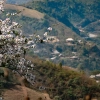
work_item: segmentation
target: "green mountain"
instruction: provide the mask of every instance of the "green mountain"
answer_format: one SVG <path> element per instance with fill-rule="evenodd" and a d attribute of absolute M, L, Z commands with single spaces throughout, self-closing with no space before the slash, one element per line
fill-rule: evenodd
<path fill-rule="evenodd" d="M 65 31 L 61 31 L 59 35 L 56 34 L 54 34 L 63 38 L 60 38 L 60 39 L 64 40 L 70 37 L 74 38 L 75 41 L 70 46 L 64 41 L 59 43 L 55 43 L 50 45 L 46 45 L 48 49 L 49 53 L 47 53 L 42 50 L 42 48 L 39 50 L 43 52 L 44 53 L 37 53 L 40 57 L 49 59 L 47 58 L 53 59 L 54 62 L 60 62 L 64 65 L 66 65 L 81 69 L 87 69 L 91 70 L 100 69 L 99 66 L 99 59 L 100 55 L 97 53 L 100 52 L 100 32 L 99 27 L 100 21 L 99 23 L 100 15 L 100 10 L 99 5 L 100 7 L 100 1 L 96 0 L 87 1 L 85 0 L 60 0 L 62 1 L 56 0 L 43 0 L 41 1 L 33 1 L 28 3 L 23 6 L 26 6 L 28 8 L 35 9 L 52 17 L 62 23 L 74 32 L 80 36 L 80 38 L 75 38 L 76 35 L 72 37 L 72 35 L 68 35 Z M 51 53 L 55 50 L 57 50 L 63 56 L 53 55 L 51 57 Z M 96 43 L 98 50 L 98 52 L 92 52 L 91 51 L 92 45 L 95 49 L 95 43 Z M 76 42 L 80 39 L 81 39 L 83 43 L 78 43 Z M 94 55 L 96 59 L 93 59 Z M 52 33 L 52 34 L 53 35 L 55 32 Z M 47 18 L 48 20 L 50 19 L 48 18 Z M 67 37 L 65 38 L 64 38 L 65 36 Z M 75 54 L 72 53 L 75 52 Z M 74 58 L 75 56 L 76 58 L 76 59 Z M 64 28 L 66 28 L 65 26 Z M 64 35 L 65 33 L 66 35 Z M 63 35 L 64 37 L 62 37 Z M 51 49 L 50 47 L 51 45 Z M 44 56 L 45 54 L 45 58 Z M 96 67 L 93 67 L 94 66 Z"/>
<path fill-rule="evenodd" d="M 46 14 L 43 14 L 45 15 L 38 18 L 39 17 L 34 16 L 34 12 L 31 14 L 29 14 L 30 9 L 27 9 L 20 6 L 13 5 L 8 5 L 6 9 L 13 9 L 8 11 L 11 12 L 12 12 L 16 10 L 22 12 L 17 16 L 11 17 L 11 19 L 20 23 L 23 27 L 22 26 L 23 33 L 25 33 L 27 35 L 31 34 L 32 35 L 34 33 L 38 35 L 38 34 L 42 36 L 47 30 L 47 28 L 51 26 L 54 29 L 48 34 L 50 37 L 54 37 L 54 41 L 49 41 L 49 43 L 43 43 L 42 45 L 38 44 L 36 47 L 36 48 L 30 50 L 29 53 L 31 56 L 36 55 L 37 55 L 42 58 L 48 60 L 52 61 L 56 63 L 58 63 L 58 62 L 66 66 L 66 65 L 69 66 L 76 68 L 80 70 L 93 70 L 100 69 L 99 64 L 100 66 L 100 60 L 99 62 L 100 57 L 100 53 L 99 55 L 100 50 L 98 46 L 99 44 L 99 37 L 97 41 L 97 38 L 89 38 L 87 37 L 83 38 L 77 34 L 76 35 L 75 31 L 72 31 L 70 27 L 68 27 L 64 24 L 60 22 L 56 19 Z M 68 38 L 72 38 L 74 40 L 70 42 L 67 41 Z M 5 13 L 1 16 L 0 16 L 3 20 L 4 19 L 6 13 Z M 98 45 L 95 45 L 97 44 L 91 42 L 91 41 L 98 42 Z M 33 4 L 31 3 L 27 3 L 31 6 Z M 86 34 L 81 32 L 82 35 Z M 36 13 L 38 13 L 37 15 L 40 13 L 38 12 Z M 38 3 L 40 2 L 39 0 Z M 84 40 L 87 39 L 89 40 Z M 95 50 L 96 47 L 96 52 Z M 41 2 L 43 2 L 42 0 Z M 35 1 L 34 3 L 36 3 Z M 91 51 L 92 50 L 94 51 Z"/>
<path fill-rule="evenodd" d="M 87 0 L 89 1 L 85 0 L 60 0 L 62 1 L 58 0 L 45 0 L 41 1 L 33 1 L 26 4 L 25 6 L 29 8 L 35 9 L 39 11 L 47 14 L 53 17 L 63 23 L 67 26 L 71 28 L 72 30 L 78 34 L 83 37 L 84 36 L 88 36 L 88 37 L 93 39 L 91 40 L 99 44 L 100 43 L 99 38 L 100 40 L 100 34 L 99 34 L 100 32 L 99 27 L 100 29 L 99 25 L 100 21 L 99 23 L 100 15 L 100 1 L 96 0 Z M 95 40 L 94 38 L 96 36 L 92 37 L 89 34 L 91 33 L 97 36 Z"/>

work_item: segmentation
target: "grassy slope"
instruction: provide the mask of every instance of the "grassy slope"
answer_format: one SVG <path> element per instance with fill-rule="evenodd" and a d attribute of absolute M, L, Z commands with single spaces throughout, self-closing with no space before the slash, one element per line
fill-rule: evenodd
<path fill-rule="evenodd" d="M 5 4 L 5 9 L 9 9 L 14 10 L 21 11 L 21 15 L 32 18 L 35 18 L 40 19 L 44 17 L 44 14 L 39 12 L 35 10 L 33 10 L 20 6 L 9 4 Z"/>
<path fill-rule="evenodd" d="M 33 20 L 36 19 L 34 20 L 38 19 L 38 24 L 40 21 L 40 25 L 41 23 L 42 18 L 44 20 L 46 20 L 46 22 L 44 22 L 42 26 L 43 26 L 43 27 L 40 28 L 43 28 L 44 27 L 44 30 L 46 26 L 47 27 L 51 26 L 51 28 L 52 26 L 54 30 L 55 28 L 55 33 L 56 31 L 58 35 L 57 35 L 60 39 L 64 38 L 65 39 L 69 37 L 76 37 L 77 39 L 78 35 L 77 36 L 75 32 L 74 32 L 69 28 L 62 23 L 53 18 L 42 13 L 37 11 L 38 10 L 29 9 L 25 7 L 16 5 L 9 4 L 5 4 L 5 7 L 8 11 L 9 9 L 14 10 L 20 11 L 22 12 L 18 15 L 21 17 L 22 16 L 23 17 L 24 16 L 27 18 L 25 19 L 26 23 L 24 22 L 22 23 L 26 24 L 27 24 L 28 28 L 27 26 L 27 30 L 30 26 L 31 28 L 28 30 L 32 30 L 33 29 L 31 26 L 33 25 L 28 25 L 29 21 L 31 20 L 32 23 L 31 24 L 35 23 L 36 22 L 32 22 L 32 18 Z M 19 22 L 21 19 L 23 21 L 24 21 L 23 18 L 22 18 L 20 19 L 19 18 Z M 33 26 L 33 27 L 37 27 L 38 26 Z M 30 20 L 28 18 L 29 16 Z M 24 24 L 25 28 L 26 28 L 26 27 Z"/>
<path fill-rule="evenodd" d="M 31 100 L 39 100 L 40 97 L 44 100 L 46 96 L 46 100 L 51 100 L 48 94 L 46 93 L 44 93 L 38 92 L 32 89 L 18 85 L 15 86 L 10 89 L 8 89 L 3 93 L 4 99 L 5 100 L 27 100 L 25 98 L 29 97 L 30 99 Z M 12 94 L 13 94 L 13 95 L 12 96 Z"/>
<path fill-rule="evenodd" d="M 69 68 L 70 67 L 63 68 L 59 65 L 56 65 L 50 62 L 41 60 L 40 59 L 36 57 L 34 58 L 27 56 L 26 58 L 34 63 L 36 67 L 34 69 L 29 71 L 35 75 L 36 75 L 36 83 L 32 85 L 31 85 L 25 81 L 25 79 L 16 74 L 11 74 L 11 71 L 9 71 L 11 75 L 9 76 L 9 80 L 6 80 L 5 82 L 6 84 L 3 90 L 4 91 L 3 93 L 5 100 L 18 100 L 23 99 L 27 96 L 28 96 L 32 99 L 30 100 L 36 100 L 40 97 L 44 98 L 45 95 L 48 99 L 46 100 L 51 100 L 50 98 L 53 98 L 59 97 L 59 99 L 64 100 L 78 100 L 75 98 L 82 98 L 86 96 L 84 95 L 91 94 L 92 94 L 92 97 L 96 97 L 100 96 L 100 90 L 99 86 L 95 83 L 95 81 L 88 78 L 84 73 L 80 73 Z M 38 91 L 39 91 L 39 86 L 43 86 L 47 89 L 40 92 L 42 92 L 43 93 L 37 92 L 36 91 Z M 32 88 L 30 89 L 25 87 L 25 86 L 30 87 Z M 50 95 L 48 97 L 47 92 Z M 15 94 L 12 95 L 12 93 L 13 93 Z M 34 90 L 31 89 L 35 89 L 35 91 Z M 13 81 L 8 81 L 11 80 Z M 21 85 L 18 85 L 19 84 Z M 11 95 L 11 98 L 10 96 Z M 15 98 L 17 99 L 14 99 Z"/>
<path fill-rule="evenodd" d="M 7 68 L 1 67 L 0 68 L 0 72 L 2 70 L 4 73 L 4 77 L 3 79 L 0 75 L 0 82 L 3 81 L 4 82 L 4 86 L 2 89 L 0 86 L 0 96 L 4 97 L 2 98 L 5 100 L 28 100 L 25 98 L 29 97 L 30 99 L 31 100 L 37 100 L 41 97 L 43 100 L 46 96 L 47 100 L 51 100 L 48 94 L 47 93 L 43 93 L 38 91 L 36 91 L 25 86 L 24 81 L 23 82 L 24 78 L 17 74 L 13 74 L 11 70 Z M 27 84 L 29 84 L 28 82 Z M 2 95 L 1 94 L 2 92 Z"/>

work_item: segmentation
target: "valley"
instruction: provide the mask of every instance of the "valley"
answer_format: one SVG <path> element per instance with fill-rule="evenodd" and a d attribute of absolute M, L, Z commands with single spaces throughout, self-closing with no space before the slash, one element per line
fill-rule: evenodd
<path fill-rule="evenodd" d="M 82 0 L 61 0 L 63 1 L 53 0 L 48 1 L 46 0 L 37 0 L 26 2 L 29 0 L 26 0 L 23 5 L 23 1 L 19 1 L 10 0 L 11 4 L 5 3 L 3 6 L 3 1 L 0 1 L 0 100 L 11 100 L 100 100 L 100 60 L 99 27 L 99 9 L 98 7 L 97 12 L 93 9 L 99 6 L 99 1 L 94 2 L 93 0 L 87 2 Z M 93 13 L 94 10 L 95 16 Z"/>
<path fill-rule="evenodd" d="M 90 38 L 88 36 L 83 38 L 83 37 L 79 35 L 70 28 L 68 27 L 64 24 L 60 22 L 54 18 L 42 13 L 38 12 L 38 11 L 27 8 L 20 6 L 8 4 L 5 4 L 5 8 L 7 9 L 20 11 L 20 14 L 17 15 L 19 16 L 12 19 L 16 21 L 17 21 L 22 24 L 23 28 L 22 26 L 23 31 L 26 35 L 31 34 L 31 35 L 35 33 L 36 34 L 43 35 L 47 30 L 46 28 L 50 26 L 54 29 L 49 33 L 49 36 L 47 37 L 52 39 L 48 41 L 50 42 L 49 43 L 45 43 L 41 45 L 37 45 L 37 47 L 33 49 L 31 49 L 29 53 L 31 56 L 35 54 L 35 55 L 37 55 L 43 59 L 46 59 L 52 61 L 56 63 L 62 63 L 63 65 L 67 65 L 75 68 L 79 68 L 81 70 L 94 70 L 99 69 L 99 59 L 98 61 L 99 55 L 98 57 L 95 51 L 91 52 L 93 53 L 89 53 L 90 51 L 88 50 L 96 44 L 92 42 L 94 41 L 92 40 L 96 41 L 100 41 L 97 39 L 99 39 L 99 35 L 95 35 L 92 33 L 89 34 Z M 83 34 L 84 34 L 85 30 L 81 29 L 78 30 Z M 65 41 L 70 38 L 74 39 L 72 40 L 74 41 Z M 99 42 L 97 44 L 98 52 L 100 51 L 99 48 Z M 95 55 L 97 58 L 94 60 L 91 58 Z M 91 64 L 91 62 L 92 60 L 94 64 Z M 42 49 L 45 48 L 47 49 Z M 87 63 L 86 61 L 87 58 Z M 33 52 L 34 54 L 32 54 Z M 80 60 L 80 64 L 79 62 Z M 56 42 L 53 42 L 54 41 Z M 87 48 L 88 47 L 90 48 Z"/>

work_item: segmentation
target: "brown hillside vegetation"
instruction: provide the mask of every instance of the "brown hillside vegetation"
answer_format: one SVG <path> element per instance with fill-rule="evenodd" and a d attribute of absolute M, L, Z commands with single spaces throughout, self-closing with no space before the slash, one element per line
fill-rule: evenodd
<path fill-rule="evenodd" d="M 12 88 L 5 91 L 3 95 L 4 99 L 4 100 L 41 100 L 38 98 L 42 98 L 42 100 L 51 100 L 49 97 L 49 95 L 45 93 L 36 92 L 35 90 L 29 89 L 29 88 L 18 85 L 17 85 L 13 87 Z M 28 96 L 25 95 L 25 91 L 22 90 L 26 90 Z M 30 99 L 28 99 L 28 98 L 29 98 Z"/>
<path fill-rule="evenodd" d="M 10 87 L 4 89 L 4 93 L 3 91 L 2 96 L 4 99 L 5 100 L 52 100 L 49 98 L 52 98 L 53 99 L 58 97 L 57 95 L 59 94 L 59 98 L 61 98 L 61 100 L 83 100 L 78 98 L 81 98 L 81 94 L 87 95 L 92 93 L 95 96 L 91 96 L 94 98 L 95 97 L 97 98 L 99 95 L 99 89 L 96 85 L 94 81 L 91 80 L 85 76 L 73 71 L 69 68 L 65 70 L 64 68 L 64 70 L 59 66 L 54 67 L 52 64 L 52 63 L 47 62 L 47 63 L 42 61 L 37 58 L 33 60 L 31 57 L 27 57 L 27 59 L 31 59 L 32 63 L 33 61 L 37 66 L 34 73 L 34 74 L 38 74 L 39 71 L 39 73 L 42 75 L 37 76 L 37 79 L 40 78 L 47 81 L 44 83 L 42 83 L 38 81 L 35 83 L 37 84 L 32 87 L 36 89 L 34 90 L 27 87 L 24 86 L 26 86 L 25 83 L 24 78 L 17 74 L 12 75 L 15 76 L 17 81 L 18 81 L 16 85 L 13 84 L 14 83 L 15 83 L 14 79 L 12 85 L 10 85 Z M 44 91 L 39 92 L 37 87 L 40 87 L 36 85 L 40 85 L 41 84 L 45 84 L 46 87 L 47 85 L 47 89 Z M 76 99 L 75 99 L 75 95 L 72 99 L 72 96 L 75 94 L 78 99 Z M 83 99 L 86 100 L 94 100 L 92 99 Z M 68 95 L 69 91 L 71 94 L 72 95 Z M 38 70 L 38 72 L 37 71 L 36 69 L 39 69 Z M 18 85 L 18 83 L 20 84 L 22 85 Z M 45 68 L 45 72 L 44 70 Z M 52 80 L 51 78 L 52 76 Z M 97 100 L 99 100 L 98 98 Z M 69 99 L 66 99 L 67 98 Z"/>
<path fill-rule="evenodd" d="M 40 19 L 44 17 L 44 14 L 39 12 L 38 11 L 29 9 L 21 6 L 9 4 L 5 4 L 5 9 L 8 9 L 21 11 L 21 15 L 28 17 Z"/>
<path fill-rule="evenodd" d="M 94 97 L 95 98 L 97 98 L 97 100 L 100 100 L 100 91 L 99 84 L 95 84 L 97 83 L 95 81 L 88 78 L 84 73 L 80 73 L 75 70 L 70 68 L 70 67 L 62 69 L 64 68 L 59 64 L 55 64 L 51 62 L 42 60 L 41 61 L 38 57 L 34 56 L 33 58 L 29 56 L 26 56 L 26 60 L 27 59 L 33 62 L 35 66 L 34 69 L 35 70 L 30 70 L 29 73 L 36 75 L 36 80 L 35 84 L 31 85 L 26 81 L 25 82 L 25 77 L 21 77 L 18 73 L 13 73 L 12 76 L 14 76 L 13 80 L 11 81 L 8 80 L 8 82 L 6 81 L 5 80 L 7 88 L 6 86 L 5 88 L 5 82 L 4 85 L 3 92 L 2 94 L 4 98 L 4 100 L 52 100 L 50 99 L 57 100 L 55 99 L 59 98 L 59 100 L 93 100 Z M 45 87 L 45 90 L 39 90 L 40 85 Z M 87 98 L 93 98 L 92 99 L 87 99 Z M 24 71 L 23 74 L 25 74 Z M 8 77 L 11 78 L 11 76 Z M 30 87 L 31 89 L 28 88 Z M 84 99 L 85 97 L 86 99 Z M 2 81 L 3 83 L 3 80 Z"/>
<path fill-rule="evenodd" d="M 47 86 L 47 93 L 49 93 L 50 97 L 54 99 L 55 98 L 56 98 L 59 93 L 59 98 L 61 98 L 61 100 L 78 100 L 80 99 L 81 100 L 81 98 L 85 98 L 85 94 L 87 97 L 87 95 L 91 96 L 88 98 L 92 98 L 92 99 L 85 99 L 88 100 L 93 100 L 96 96 L 96 99 L 99 95 L 99 91 L 100 91 L 98 86 L 95 82 L 95 81 L 90 79 L 83 73 L 79 73 L 77 69 L 75 69 L 65 66 L 67 67 L 62 67 L 58 64 L 59 65 L 54 65 L 53 63 L 49 62 L 46 61 L 46 62 L 39 60 L 39 58 L 38 57 L 34 59 L 30 58 L 32 57 L 27 56 L 26 58 L 30 60 L 37 66 L 36 68 L 41 75 L 38 77 L 40 77 L 45 80 L 46 80 L 46 83 L 43 83 L 42 84 L 46 84 L 44 85 Z M 76 99 L 77 97 L 78 99 Z M 98 98 L 97 100 L 99 100 Z M 40 83 L 41 84 L 41 81 Z"/>
<path fill-rule="evenodd" d="M 36 91 L 25 86 L 26 84 L 30 84 L 29 83 L 25 83 L 25 78 L 20 76 L 19 74 L 13 74 L 11 70 L 7 68 L 1 67 L 0 66 L 0 71 L 1 69 L 4 73 L 4 77 L 5 79 L 4 80 L 8 78 L 9 79 L 12 77 L 10 76 L 12 73 L 13 77 L 13 79 L 14 80 L 10 81 L 5 80 L 9 83 L 6 83 L 7 86 L 3 89 L 2 96 L 4 100 L 41 100 L 38 98 L 41 98 L 43 100 L 51 100 L 48 94 L 44 92 L 45 93 L 42 93 L 38 91 Z M 0 87 L 0 93 L 2 91 Z M 16 85 L 19 84 L 21 85 Z"/>

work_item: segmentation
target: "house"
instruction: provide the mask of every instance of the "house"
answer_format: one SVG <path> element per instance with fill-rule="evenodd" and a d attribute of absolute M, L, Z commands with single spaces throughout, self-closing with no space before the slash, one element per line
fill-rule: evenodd
<path fill-rule="evenodd" d="M 67 38 L 66 41 L 68 46 L 72 46 L 76 44 L 74 44 L 74 39 L 72 38 Z"/>
<path fill-rule="evenodd" d="M 55 57 L 49 58 L 52 60 L 56 59 L 56 55 Z"/>
<path fill-rule="evenodd" d="M 98 36 L 95 34 L 91 34 L 90 32 L 89 37 L 92 38 L 96 38 Z"/>
<path fill-rule="evenodd" d="M 97 74 L 96 77 L 100 77 L 100 74 Z"/>
<path fill-rule="evenodd" d="M 73 56 L 71 57 L 70 58 L 70 59 L 74 59 L 75 60 L 79 59 L 78 56 Z"/>
<path fill-rule="evenodd" d="M 68 38 L 67 37 L 66 42 L 73 42 L 75 40 L 72 38 Z"/>
<path fill-rule="evenodd" d="M 95 78 L 95 75 L 90 75 L 90 78 Z"/>

